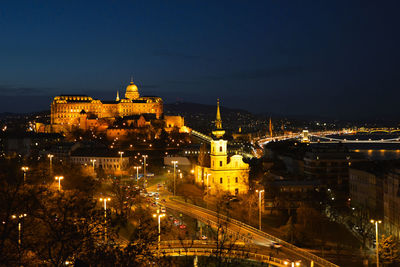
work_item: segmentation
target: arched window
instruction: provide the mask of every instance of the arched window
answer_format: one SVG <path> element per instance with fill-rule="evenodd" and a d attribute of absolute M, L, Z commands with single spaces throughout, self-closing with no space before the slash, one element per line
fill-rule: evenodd
<path fill-rule="evenodd" d="M 223 182 L 223 178 L 221 176 L 220 180 L 220 184 L 224 183 Z"/>
<path fill-rule="evenodd" d="M 220 152 L 222 152 L 222 146 L 220 146 Z"/>

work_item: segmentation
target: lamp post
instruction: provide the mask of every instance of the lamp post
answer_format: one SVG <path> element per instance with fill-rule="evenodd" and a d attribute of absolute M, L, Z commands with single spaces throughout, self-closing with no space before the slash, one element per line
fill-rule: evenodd
<path fill-rule="evenodd" d="M 108 197 L 109 198 L 100 198 L 99 200 L 104 203 L 104 212 L 105 222 L 104 231 L 105 229 L 104 235 L 104 239 L 106 243 L 107 240 L 107 224 L 106 226 L 107 221 L 106 214 L 107 216 L 106 210 L 107 212 L 107 205 L 106 203 L 112 199 Z"/>
<path fill-rule="evenodd" d="M 259 193 L 259 230 L 263 229 L 262 228 L 261 218 L 262 216 L 262 211 L 261 207 L 262 201 L 261 194 L 265 191 L 263 190 L 257 190 L 255 191 Z"/>
<path fill-rule="evenodd" d="M 112 199 L 108 197 L 109 198 L 100 198 L 100 201 L 104 202 L 104 206 L 105 218 L 106 218 L 107 203 L 106 205 L 106 203 Z"/>
<path fill-rule="evenodd" d="M 165 216 L 165 213 L 161 213 L 160 215 L 160 211 L 161 210 L 157 209 L 157 213 L 152 215 L 154 216 L 152 217 L 157 217 L 158 219 L 158 257 L 160 257 L 160 248 L 161 236 L 161 232 L 160 219 Z"/>
<path fill-rule="evenodd" d="M 51 177 L 52 174 L 52 158 L 55 156 L 52 154 L 48 154 L 49 161 L 50 171 L 49 169 L 50 175 Z"/>
<path fill-rule="evenodd" d="M 378 236 L 379 238 L 378 231 L 378 224 L 382 223 L 382 221 L 380 220 L 371 220 L 370 222 L 373 224 L 375 224 L 376 240 L 376 266 L 379 267 L 379 253 L 378 249 L 379 245 L 379 241 Z"/>
<path fill-rule="evenodd" d="M 95 165 L 96 159 L 91 159 L 90 162 L 92 162 L 93 170 L 95 173 Z"/>
<path fill-rule="evenodd" d="M 123 151 L 119 151 L 118 154 L 120 154 L 120 170 L 121 180 L 122 178 L 122 155 L 125 153 Z"/>
<path fill-rule="evenodd" d="M 176 166 L 178 162 L 179 161 L 171 161 L 172 164 L 173 162 L 174 170 L 173 176 L 174 180 L 174 197 L 176 194 Z"/>
<path fill-rule="evenodd" d="M 21 234 L 22 226 L 21 219 L 27 216 L 27 214 L 18 214 L 16 215 L 12 215 L 12 219 L 17 219 L 18 221 L 18 247 L 20 250 L 21 244 Z"/>
<path fill-rule="evenodd" d="M 144 165 L 143 163 L 144 169 L 143 168 L 144 172 L 143 174 L 146 180 L 147 175 L 146 170 L 146 160 L 148 157 L 148 155 L 142 155 L 142 156 L 144 159 Z"/>
<path fill-rule="evenodd" d="M 58 180 L 58 190 L 61 191 L 61 183 L 60 183 L 63 178 L 64 180 L 64 177 L 62 176 L 55 176 L 55 180 Z"/>
<path fill-rule="evenodd" d="M 134 166 L 134 169 L 136 169 L 136 175 L 137 173 L 136 178 L 136 183 L 138 183 L 138 182 L 139 168 L 140 170 L 141 166 Z"/>
<path fill-rule="evenodd" d="M 23 176 L 24 180 L 23 178 L 24 184 L 26 180 L 26 173 L 29 169 L 29 167 L 25 166 L 24 165 L 21 169 L 23 172 Z"/>

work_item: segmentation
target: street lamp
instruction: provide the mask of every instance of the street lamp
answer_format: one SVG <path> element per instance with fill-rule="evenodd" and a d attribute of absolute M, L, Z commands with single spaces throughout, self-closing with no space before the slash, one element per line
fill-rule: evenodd
<path fill-rule="evenodd" d="M 148 155 L 142 155 L 143 159 L 144 157 L 144 162 L 143 167 L 144 165 L 144 173 L 143 174 L 146 180 L 147 175 L 145 174 L 147 174 L 146 171 L 146 160 L 148 157 Z"/>
<path fill-rule="evenodd" d="M 27 216 L 27 214 L 19 214 L 15 215 L 12 215 L 12 219 L 18 219 L 18 247 L 20 250 L 21 244 L 21 230 L 22 226 L 21 219 Z"/>
<path fill-rule="evenodd" d="M 58 180 L 59 187 L 58 185 L 59 189 L 60 192 L 61 190 L 61 186 L 60 181 L 65 178 L 62 176 L 55 176 L 55 180 Z"/>
<path fill-rule="evenodd" d="M 172 164 L 173 162 L 174 170 L 173 176 L 174 180 L 174 197 L 176 194 L 176 168 L 178 161 L 171 161 Z"/>
<path fill-rule="evenodd" d="M 107 209 L 107 205 L 106 203 L 112 199 L 108 197 L 109 198 L 102 198 L 98 199 L 101 201 L 99 202 L 104 202 L 104 210 L 105 222 L 105 226 L 104 230 L 105 230 L 104 236 L 104 240 L 107 241 L 107 224 L 106 226 L 107 220 L 106 215 L 107 215 L 106 211 Z"/>
<path fill-rule="evenodd" d="M 160 255 L 160 248 L 161 236 L 161 232 L 160 219 L 165 216 L 165 213 L 160 213 L 160 211 L 161 210 L 157 209 L 157 213 L 152 215 L 154 216 L 152 217 L 157 217 L 158 219 L 158 258 Z"/>
<path fill-rule="evenodd" d="M 136 183 L 138 183 L 138 181 L 139 169 L 141 169 L 141 166 L 134 166 L 134 169 L 136 169 L 136 175 L 137 173 L 136 178 Z"/>
<path fill-rule="evenodd" d="M 50 167 L 50 175 L 52 175 L 52 158 L 55 156 L 52 154 L 48 154 L 49 161 Z"/>
<path fill-rule="evenodd" d="M 106 203 L 112 199 L 108 197 L 109 198 L 100 198 L 99 200 L 102 202 L 104 202 L 104 206 L 105 218 L 106 216 L 107 204 Z"/>
<path fill-rule="evenodd" d="M 259 230 L 263 229 L 262 228 L 262 225 L 261 220 L 262 214 L 261 203 L 262 205 L 261 193 L 265 192 L 263 191 L 265 190 L 257 190 L 255 191 L 259 193 Z"/>
<path fill-rule="evenodd" d="M 25 184 L 26 178 L 26 173 L 29 169 L 29 167 L 25 166 L 24 165 L 21 169 L 23 172 L 24 182 Z"/>
<path fill-rule="evenodd" d="M 373 220 L 373 219 L 369 221 L 373 224 L 375 224 L 376 240 L 376 266 L 379 267 L 379 253 L 378 249 L 379 245 L 379 241 L 378 236 L 379 238 L 378 231 L 378 224 L 382 223 L 382 221 L 380 220 Z"/>
<path fill-rule="evenodd" d="M 92 162 L 93 168 L 94 173 L 95 171 L 95 165 L 96 159 L 91 159 L 90 162 Z"/>
<path fill-rule="evenodd" d="M 122 180 L 122 155 L 125 153 L 123 151 L 119 151 L 118 154 L 120 154 L 120 166 L 121 178 Z"/>

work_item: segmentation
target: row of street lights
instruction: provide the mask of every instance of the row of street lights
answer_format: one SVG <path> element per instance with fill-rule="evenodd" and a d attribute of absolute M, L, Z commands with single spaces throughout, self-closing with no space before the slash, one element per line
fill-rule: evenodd
<path fill-rule="evenodd" d="M 23 179 L 25 185 L 26 179 L 26 174 L 29 169 L 29 168 L 30 167 L 25 166 L 21 167 L 22 172 L 23 170 Z M 65 178 L 62 176 L 55 176 L 55 180 L 58 180 L 59 186 L 58 185 L 58 190 L 61 191 L 61 180 Z M 52 158 L 51 156 L 50 159 Z"/>

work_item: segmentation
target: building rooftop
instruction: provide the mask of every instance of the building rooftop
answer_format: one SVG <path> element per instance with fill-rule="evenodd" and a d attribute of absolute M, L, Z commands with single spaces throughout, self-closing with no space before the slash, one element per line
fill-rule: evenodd
<path fill-rule="evenodd" d="M 121 157 L 117 150 L 106 149 L 98 148 L 88 148 L 82 147 L 84 148 L 79 148 L 74 151 L 71 153 L 71 157 Z M 122 156 L 124 158 L 129 157 L 131 153 L 130 154 L 127 150 Z"/>

